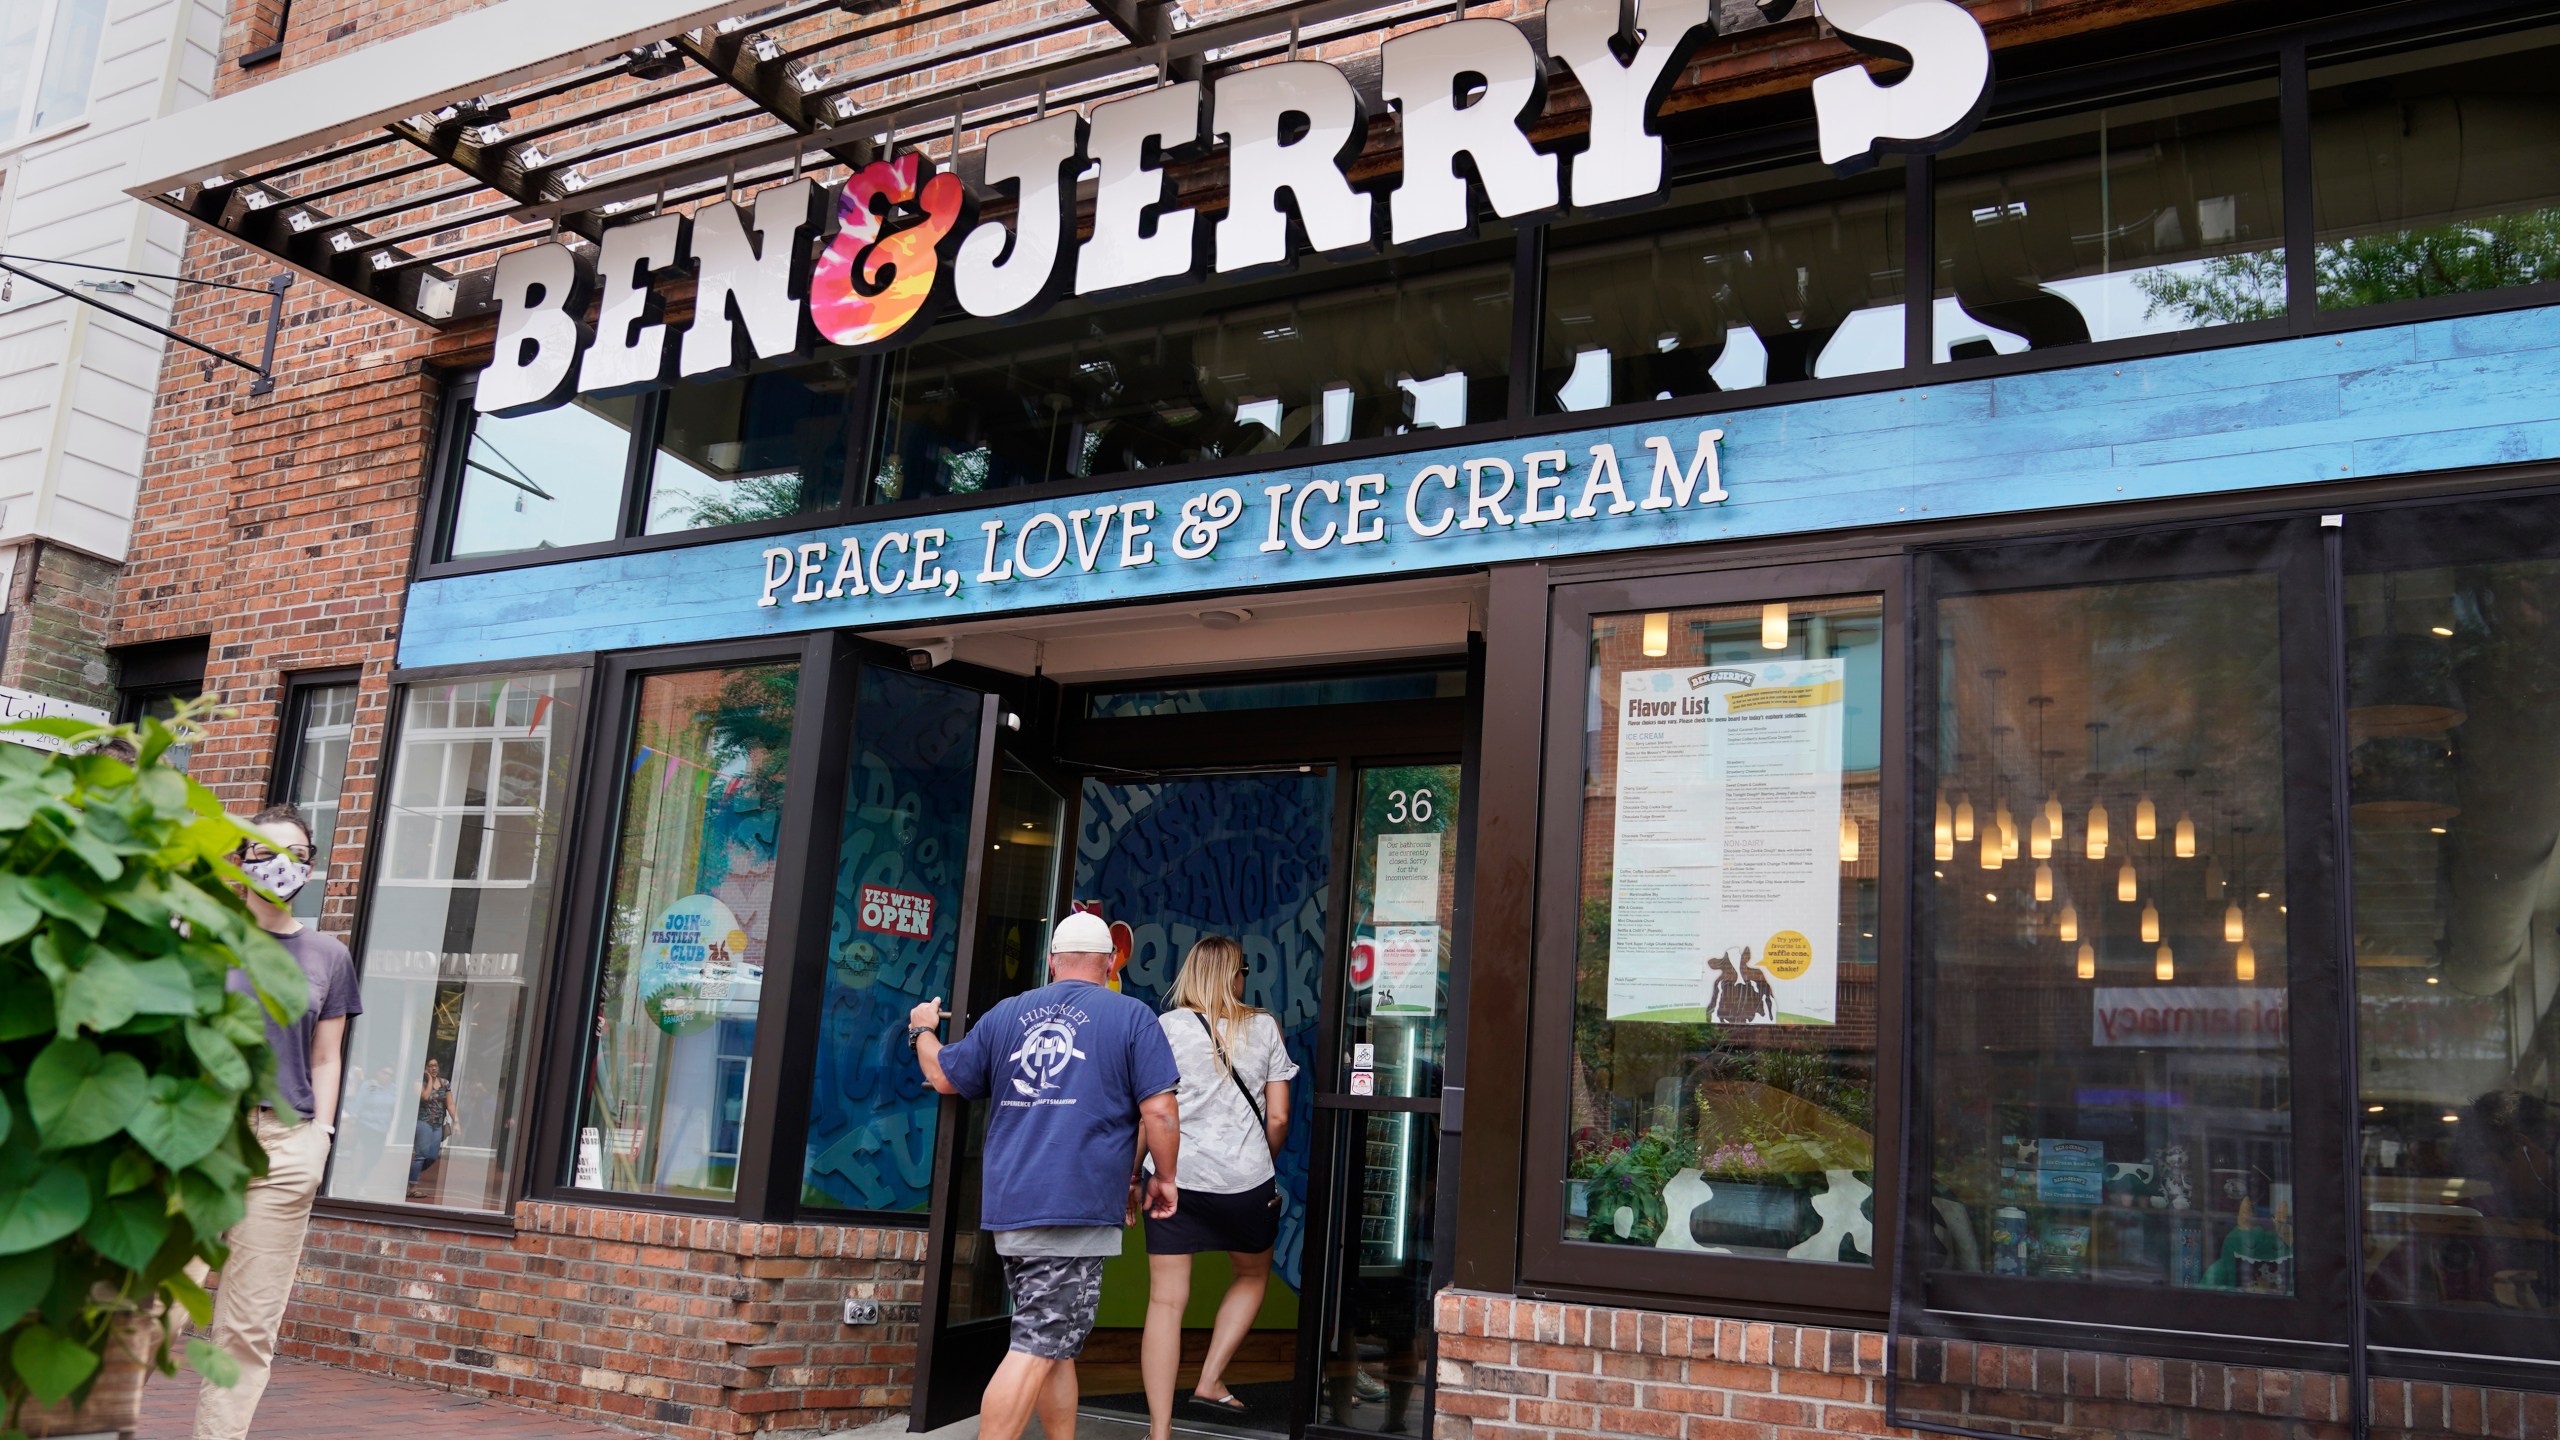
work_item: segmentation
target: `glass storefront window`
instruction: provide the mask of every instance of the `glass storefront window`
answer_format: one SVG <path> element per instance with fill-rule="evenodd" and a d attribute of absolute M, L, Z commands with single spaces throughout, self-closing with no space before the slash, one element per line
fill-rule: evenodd
<path fill-rule="evenodd" d="M 2560 697 L 2560 563 L 2548 501 L 2478 513 L 2376 516 L 2424 550 L 2481 557 L 2461 563 L 2381 562 L 2347 578 L 2349 760 L 2367 1296 L 2450 1350 L 2477 1344 L 2501 1353 L 2560 1359 L 2560 1108 L 2554 1109 L 2553 1038 L 2560 1016 L 2560 876 L 2551 863 L 2560 830 L 2560 753 L 2550 742 L 2550 718 Z M 2480 1323 L 2449 1336 L 2450 1312 Z"/>
<path fill-rule="evenodd" d="M 643 533 L 651 534 L 775 519 L 834 506 L 851 461 L 852 417 L 858 368 L 851 360 L 831 360 L 784 370 L 759 371 L 734 378 L 678 384 L 667 391 L 650 475 Z"/>
<path fill-rule="evenodd" d="M 702 1198 L 733 1195 L 776 878 L 777 850 L 799 669 L 790 662 L 646 676 L 636 686 L 591 1032 L 594 1048 L 580 1117 L 573 1185 L 583 1188 Z"/>
<path fill-rule="evenodd" d="M 1864 1266 L 1873 1259 L 1878 993 L 1877 891 L 1885 633 L 1881 598 L 1867 596 L 1607 615 L 1592 620 L 1584 759 L 1580 905 L 1564 1217 L 1566 1240 Z"/>
<path fill-rule="evenodd" d="M 461 415 L 469 430 L 458 476 L 447 558 L 459 560 L 596 543 L 618 536 L 632 432 L 640 405 L 634 397 L 598 400 L 582 397 L 553 409 L 513 418 Z"/>
<path fill-rule="evenodd" d="M 2276 83 L 2270 80 L 2002 126 L 1978 135 L 1938 160 L 1935 203 L 1938 279 L 1932 316 L 1934 360 L 1942 362 L 2280 317 L 2286 302 L 2281 151 Z"/>
<path fill-rule="evenodd" d="M 1021 325 L 953 326 L 938 330 L 891 356 L 882 449 L 872 486 L 875 502 L 961 494 L 1463 426 L 1505 418 L 1511 332 L 1513 243 L 1498 226 L 1499 237 L 1428 256 L 1337 266 L 1310 261 L 1303 276 Z"/>
<path fill-rule="evenodd" d="M 843 810 L 802 1191 L 803 1204 L 859 1210 L 919 1211 L 928 1207 L 939 1103 L 903 1042 L 907 1012 L 926 998 L 952 999 L 983 706 L 981 693 L 880 666 L 865 666 L 853 719 L 855 747 Z M 1054 855 L 1054 835 L 1020 823 L 997 839 L 1023 851 L 1043 840 Z"/>
<path fill-rule="evenodd" d="M 1086 717 L 1104 719 L 1245 712 L 1284 708 L 1464 698 L 1467 673 L 1454 668 L 1378 674 L 1318 677 L 1299 680 L 1257 681 L 1093 691 L 1086 696 Z"/>
<path fill-rule="evenodd" d="M 1542 414 L 1896 369 L 1904 364 L 1905 183 L 1899 159 L 1890 159 L 1865 175 L 1843 180 L 1814 165 L 1698 183 L 1674 189 L 1666 209 L 1632 224 L 1625 218 L 1558 228 L 1550 243 L 1538 394 Z"/>
<path fill-rule="evenodd" d="M 339 1136 L 326 1192 L 336 1199 L 500 1212 L 513 1201 L 519 1089 L 532 1081 L 528 1030 L 556 902 L 572 756 L 583 724 L 584 682 L 576 671 L 426 683 L 403 691 L 371 889 L 366 896 L 360 969 L 365 1011 L 351 1029 Z"/>
<path fill-rule="evenodd" d="M 1938 794 L 1916 797 L 1934 810 L 1921 1006 L 1933 1033 L 1922 1085 L 1933 1111 L 1931 1245 L 1937 1269 L 2050 1280 L 2291 1296 L 2296 1291 L 2281 689 L 2275 576 L 2247 574 L 1949 596 L 1938 603 Z"/>
<path fill-rule="evenodd" d="M 2549 159 L 2560 146 L 2560 90 L 2552 78 L 2560 60 L 2560 31 L 2546 30 L 2412 53 L 2402 51 L 2315 68 L 2312 74 L 2314 232 L 2317 240 L 2318 303 L 2324 311 L 2560 280 L 2560 178 Z"/>
<path fill-rule="evenodd" d="M 337 833 L 341 789 L 356 710 L 358 686 L 347 684 L 293 686 L 289 717 L 291 772 L 286 781 L 284 798 L 300 809 L 311 828 L 315 852 L 311 882 L 293 899 L 292 913 L 309 922 L 317 919 L 323 910 L 330 875 L 329 859 Z"/>

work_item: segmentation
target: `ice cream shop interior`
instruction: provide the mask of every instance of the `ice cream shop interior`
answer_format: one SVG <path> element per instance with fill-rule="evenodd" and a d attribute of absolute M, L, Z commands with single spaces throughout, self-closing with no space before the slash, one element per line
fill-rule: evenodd
<path fill-rule="evenodd" d="M 1228 1376 L 1245 1412 L 1182 1422 L 1218 1433 L 1483 1435 L 2560 1436 L 2560 7 L 2475 0 L 1246 0 L 732 4 L 499 0 L 283 69 L 145 133 L 131 187 L 253 273 L 287 271 L 410 352 L 426 385 L 396 659 L 341 678 L 360 741 L 329 863 L 364 977 L 342 1136 L 287 1338 L 294 1352 L 689 1436 L 964 1418 L 1005 1344 L 1008 1295 L 977 1212 L 985 1109 L 929 1092 L 902 1043 L 910 1006 L 947 996 L 956 1025 L 1044 979 L 1048 927 L 1079 908 L 1111 924 L 1120 990 L 1161 1005 L 1193 940 L 1230 934 L 1297 1067 L 1273 1283 Z M 1089 1413 L 1137 1417 L 1146 1267 L 1137 1245 L 1110 1266 L 1082 1390 Z M 285 468 L 380 417 L 318 409 Z M 1202 1264 L 1186 1323 L 1196 1360 L 1227 1274 Z M 450 1126 L 419 1123 L 418 1076 L 450 1079 Z"/>

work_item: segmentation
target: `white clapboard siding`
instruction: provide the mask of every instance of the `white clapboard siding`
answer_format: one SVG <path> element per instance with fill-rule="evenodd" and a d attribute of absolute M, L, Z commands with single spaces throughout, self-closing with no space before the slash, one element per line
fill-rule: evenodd
<path fill-rule="evenodd" d="M 21 281 L 11 302 L 0 304 L 0 544 L 38 537 L 117 561 L 126 555 L 143 452 L 166 344 L 159 336 Z M 119 188 L 140 125 L 210 98 L 226 13 L 215 0 L 111 0 L 84 123 L 0 156 L 0 251 L 166 273 L 182 268 L 183 222 L 148 212 Z M 120 309 L 165 325 L 173 299 L 167 282 L 138 280 L 136 295 L 99 297 Z M 49 277 L 66 283 L 83 272 L 47 268 Z"/>

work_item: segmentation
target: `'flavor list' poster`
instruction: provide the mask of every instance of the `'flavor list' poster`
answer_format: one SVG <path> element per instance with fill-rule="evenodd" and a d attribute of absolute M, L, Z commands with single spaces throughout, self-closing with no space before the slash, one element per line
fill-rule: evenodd
<path fill-rule="evenodd" d="M 1608 1015 L 1613 1020 L 1741 1025 L 1833 1024 L 1837 1017 L 1837 938 L 1845 660 L 1832 658 L 1628 672 L 1621 676 Z"/>

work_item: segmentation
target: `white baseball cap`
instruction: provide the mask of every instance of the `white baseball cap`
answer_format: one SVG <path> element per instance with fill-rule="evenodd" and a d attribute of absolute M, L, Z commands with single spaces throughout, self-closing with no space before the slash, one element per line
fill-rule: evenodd
<path fill-rule="evenodd" d="M 1049 947 L 1050 954 L 1081 953 L 1111 955 L 1117 950 L 1109 927 L 1098 915 L 1080 911 L 1062 918 L 1054 928 Z"/>

